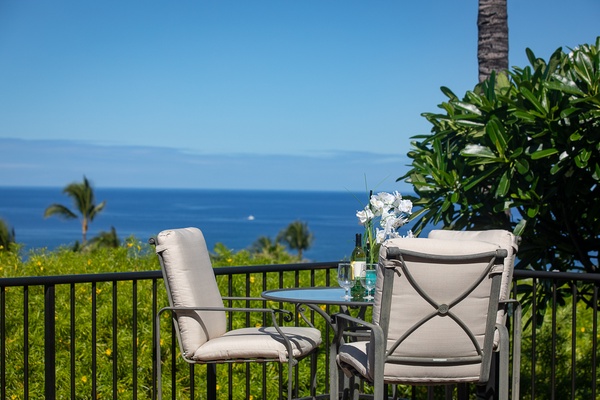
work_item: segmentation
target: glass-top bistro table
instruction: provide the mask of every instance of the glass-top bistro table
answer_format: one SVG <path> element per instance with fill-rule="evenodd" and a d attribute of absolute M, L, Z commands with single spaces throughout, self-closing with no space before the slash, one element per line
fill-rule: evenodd
<path fill-rule="evenodd" d="M 365 308 L 373 305 L 372 300 L 359 299 L 359 300 L 345 298 L 345 289 L 338 287 L 301 287 L 297 288 L 286 288 L 263 291 L 262 296 L 263 298 L 274 301 L 292 303 L 298 305 L 305 305 L 318 313 L 331 325 L 331 317 L 319 306 L 324 305 L 336 305 L 340 306 L 342 312 L 348 312 L 348 308 L 360 308 L 360 312 L 364 313 Z"/>
<path fill-rule="evenodd" d="M 340 287 L 299 287 L 297 288 L 288 288 L 269 290 L 262 293 L 263 297 L 270 300 L 295 303 L 312 304 L 323 304 L 347 306 L 368 306 L 373 304 L 372 301 L 362 299 L 358 300 L 346 299 L 344 295 L 345 291 Z"/>

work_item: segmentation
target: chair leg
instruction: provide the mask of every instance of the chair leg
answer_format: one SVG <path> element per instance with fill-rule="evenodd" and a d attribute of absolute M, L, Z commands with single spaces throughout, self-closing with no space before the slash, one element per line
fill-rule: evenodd
<path fill-rule="evenodd" d="M 509 382 L 508 384 L 509 355 L 509 338 L 508 333 L 505 327 L 502 329 L 497 329 L 500 335 L 499 346 L 499 357 L 500 361 L 499 370 L 499 379 L 498 398 L 501 400 L 508 400 Z"/>
<path fill-rule="evenodd" d="M 349 386 L 351 397 L 352 400 L 359 400 L 360 392 L 360 380 L 354 377 L 354 376 L 350 378 L 349 379 Z"/>
<path fill-rule="evenodd" d="M 288 382 L 287 399 L 289 400 L 293 399 L 293 385 L 294 387 L 293 380 L 293 365 L 294 365 L 293 361 L 294 359 L 290 357 L 288 361 Z"/>
<path fill-rule="evenodd" d="M 317 377 L 317 358 L 318 350 L 312 353 L 311 356 L 311 368 L 310 389 L 310 394 L 313 398 L 316 397 Z"/>
<path fill-rule="evenodd" d="M 333 342 L 330 347 L 329 373 L 330 379 L 330 400 L 339 400 L 339 384 L 340 378 L 338 370 L 337 359 L 336 361 L 337 352 L 335 348 L 335 344 Z"/>
<path fill-rule="evenodd" d="M 522 311 L 520 303 L 517 302 L 514 307 L 513 342 L 513 365 L 512 388 L 512 399 L 515 400 L 519 399 L 520 391 L 520 371 L 521 349 L 521 325 Z"/>

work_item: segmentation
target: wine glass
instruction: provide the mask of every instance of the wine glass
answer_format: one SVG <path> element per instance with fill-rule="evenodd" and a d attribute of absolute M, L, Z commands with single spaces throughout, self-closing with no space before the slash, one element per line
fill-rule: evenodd
<path fill-rule="evenodd" d="M 345 294 L 344 299 L 350 299 L 349 290 L 353 285 L 354 281 L 353 280 L 353 274 L 352 267 L 350 263 L 338 263 L 338 273 L 337 277 L 340 287 L 345 288 Z"/>
<path fill-rule="evenodd" d="M 371 294 L 371 290 L 375 288 L 377 271 L 376 268 L 377 264 L 367 264 L 365 269 L 362 271 L 360 279 L 361 285 L 365 288 L 367 292 L 367 296 L 364 297 L 365 300 L 372 300 L 375 298 Z"/>

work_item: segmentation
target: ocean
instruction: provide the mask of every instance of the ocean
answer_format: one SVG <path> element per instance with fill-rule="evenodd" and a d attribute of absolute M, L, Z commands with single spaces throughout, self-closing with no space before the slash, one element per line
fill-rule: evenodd
<path fill-rule="evenodd" d="M 354 246 L 354 235 L 363 231 L 355 215 L 367 202 L 367 193 L 300 191 L 273 191 L 180 189 L 115 189 L 95 188 L 96 203 L 106 200 L 106 206 L 89 225 L 88 240 L 102 231 L 108 231 L 114 227 L 120 240 L 133 236 L 144 242 L 162 230 L 167 229 L 194 226 L 203 230 L 210 251 L 218 241 L 236 251 L 250 247 L 260 236 L 275 238 L 278 233 L 296 219 L 305 222 L 314 237 L 313 245 L 303 254 L 306 259 L 318 262 L 337 261 L 349 256 Z M 43 248 L 54 249 L 63 245 L 71 245 L 76 241 L 81 241 L 81 228 L 79 220 L 64 220 L 54 216 L 44 219 L 43 214 L 46 207 L 53 203 L 62 204 L 73 210 L 74 206 L 70 197 L 62 193 L 61 188 L 0 187 L 0 218 L 15 230 L 16 241 L 24 245 L 24 250 Z"/>

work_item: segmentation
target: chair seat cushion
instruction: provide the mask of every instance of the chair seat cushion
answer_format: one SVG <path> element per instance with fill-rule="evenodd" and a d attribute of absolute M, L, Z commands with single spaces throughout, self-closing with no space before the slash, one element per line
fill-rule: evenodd
<path fill-rule="evenodd" d="M 220 337 L 212 339 L 197 349 L 191 358 L 199 362 L 221 362 L 245 359 L 263 359 L 278 360 L 286 363 L 288 355 L 284 340 L 274 327 L 261 327 L 259 328 L 243 328 L 230 331 Z M 305 327 L 280 327 L 293 346 L 293 357 L 301 358 L 308 354 L 319 346 L 321 342 L 321 334 L 318 329 Z"/>
<path fill-rule="evenodd" d="M 384 381 L 387 384 L 438 384 L 462 382 L 479 382 L 481 363 L 475 363 L 468 365 L 441 366 L 420 366 L 408 364 L 385 364 Z M 356 372 L 361 375 L 366 379 L 372 382 L 374 378 L 369 374 L 368 347 L 369 341 L 361 341 L 345 344 L 340 346 L 337 358 L 338 363 L 347 376 L 352 376 L 352 372 Z"/>

